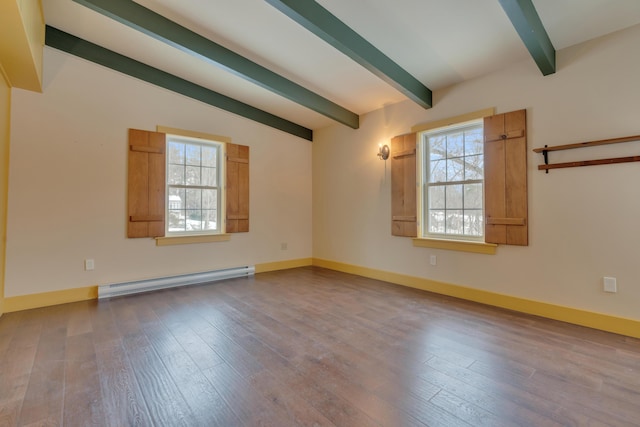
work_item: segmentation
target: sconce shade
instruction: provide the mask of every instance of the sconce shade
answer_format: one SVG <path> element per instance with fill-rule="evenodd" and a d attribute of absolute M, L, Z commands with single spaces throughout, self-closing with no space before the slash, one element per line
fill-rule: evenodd
<path fill-rule="evenodd" d="M 380 160 L 385 160 L 385 161 L 389 158 L 390 150 L 389 146 L 385 144 L 385 145 L 382 146 L 382 145 L 379 146 L 379 150 L 377 156 L 378 156 Z"/>

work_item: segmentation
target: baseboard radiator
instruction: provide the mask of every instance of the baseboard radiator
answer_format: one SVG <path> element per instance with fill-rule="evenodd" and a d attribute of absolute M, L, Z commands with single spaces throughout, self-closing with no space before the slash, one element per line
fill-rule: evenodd
<path fill-rule="evenodd" d="M 255 274 L 255 266 L 243 266 L 240 267 L 197 273 L 165 277 L 136 281 L 120 283 L 102 285 L 98 287 L 98 298 L 102 299 L 169 288 L 200 284 L 225 279 L 251 276 Z"/>

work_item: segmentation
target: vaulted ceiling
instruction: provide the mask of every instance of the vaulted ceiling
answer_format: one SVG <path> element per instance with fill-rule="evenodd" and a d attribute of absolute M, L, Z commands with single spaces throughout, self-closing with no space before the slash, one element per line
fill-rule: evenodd
<path fill-rule="evenodd" d="M 311 138 L 311 131 L 337 122 L 357 129 L 357 116 L 409 98 L 426 109 L 431 105 L 430 92 L 479 76 L 526 59 L 541 75 L 550 73 L 548 50 L 559 50 L 640 23 L 640 1 L 635 0 L 333 0 L 137 0 L 47 0 L 43 2 L 47 32 L 47 44 L 139 78 L 158 72 L 148 81 L 223 108 L 307 139 Z"/>

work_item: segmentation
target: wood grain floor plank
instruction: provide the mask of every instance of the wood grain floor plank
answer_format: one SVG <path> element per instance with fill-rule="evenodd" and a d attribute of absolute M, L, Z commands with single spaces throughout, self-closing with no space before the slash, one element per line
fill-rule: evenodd
<path fill-rule="evenodd" d="M 184 400 L 178 388 L 147 337 L 142 331 L 136 334 L 129 334 L 123 340 L 123 344 L 136 379 L 138 383 L 153 423 L 155 425 L 190 426 L 196 425 L 195 417 Z"/>
<path fill-rule="evenodd" d="M 121 341 L 115 340 L 110 340 L 96 344 L 96 359 L 100 380 L 100 391 L 105 414 L 105 424 L 111 427 L 128 426 L 152 426 L 151 418 L 133 371 L 132 367 L 129 363 L 125 350 L 122 346 Z"/>
<path fill-rule="evenodd" d="M 221 364 L 208 369 L 203 372 L 236 415 L 239 420 L 246 426 L 279 426 L 290 425 L 291 421 L 285 418 L 281 418 L 279 412 L 274 410 L 268 402 L 246 379 L 242 377 L 234 370 L 232 366 L 225 364 Z"/>
<path fill-rule="evenodd" d="M 425 367 L 420 375 L 428 381 L 432 379 L 428 367 L 479 389 L 488 391 L 499 400 L 506 399 L 523 406 L 543 416 L 565 425 L 578 426 L 587 425 L 590 420 L 582 411 L 570 412 L 570 418 L 558 417 L 558 410 L 563 406 L 554 399 L 552 394 L 525 381 L 516 386 L 489 377 L 485 377 L 470 370 L 449 363 L 443 359 L 435 357 L 425 362 Z"/>
<path fill-rule="evenodd" d="M 249 353 L 243 348 L 233 339 L 229 337 L 215 327 L 202 329 L 198 334 L 208 346 L 212 348 L 227 364 L 231 364 L 236 371 L 244 378 L 249 377 L 261 371 L 264 367 Z"/>
<path fill-rule="evenodd" d="M 42 329 L 32 367 L 31 372 L 20 415 L 20 423 L 26 425 L 44 420 L 48 423 L 51 422 L 60 424 L 62 420 L 63 398 L 64 398 L 63 389 L 59 385 L 64 383 L 65 366 L 64 362 L 67 332 L 66 326 L 68 318 L 63 308 L 58 306 L 48 308 L 41 313 L 47 314 L 46 323 L 42 317 Z"/>
<path fill-rule="evenodd" d="M 278 380 L 277 376 L 267 370 L 264 370 L 259 373 L 252 376 L 248 380 L 252 387 L 256 389 L 270 404 L 276 414 L 282 419 L 290 420 L 290 425 L 313 427 L 326 426 L 329 427 L 335 425 L 314 408 L 306 401 L 299 396 L 295 390 L 291 390 Z"/>
<path fill-rule="evenodd" d="M 298 367 L 300 373 L 314 379 L 323 388 L 352 405 L 363 413 L 383 426 L 405 425 L 410 426 L 424 426 L 423 419 L 415 418 L 409 413 L 402 411 L 391 402 L 381 398 L 376 394 L 364 388 L 347 377 L 342 369 L 333 365 L 333 362 L 330 357 L 308 358 Z M 451 414 L 448 421 L 450 426 L 465 425 Z M 421 406 L 432 406 L 426 401 L 422 401 Z"/>
<path fill-rule="evenodd" d="M 174 353 L 163 357 L 164 364 L 183 397 L 191 409 L 196 421 L 196 425 L 228 427 L 241 424 L 239 420 L 216 389 L 209 381 L 200 368 L 194 362 L 186 352 Z"/>
<path fill-rule="evenodd" d="M 72 335 L 67 338 L 66 345 L 63 420 L 63 425 L 72 426 L 100 426 L 104 424 L 105 415 L 100 388 L 100 381 L 95 349 L 91 333 L 88 332 L 82 335 Z"/>

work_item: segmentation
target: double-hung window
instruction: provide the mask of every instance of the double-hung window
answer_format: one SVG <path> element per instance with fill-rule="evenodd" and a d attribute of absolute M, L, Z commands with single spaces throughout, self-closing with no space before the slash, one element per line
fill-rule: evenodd
<path fill-rule="evenodd" d="M 158 246 L 176 244 L 223 241 L 228 233 L 249 232 L 249 185 L 250 147 L 232 143 L 229 138 L 170 128 L 159 127 L 157 132 L 129 128 L 127 225 L 127 238 L 154 237 Z"/>
<path fill-rule="evenodd" d="M 393 137 L 391 141 L 391 232 L 393 236 L 414 237 L 415 246 L 483 253 L 496 253 L 485 248 L 499 244 L 527 246 L 528 242 L 527 150 L 526 109 L 497 114 L 487 109 L 460 116 L 415 126 L 413 132 Z"/>
<path fill-rule="evenodd" d="M 205 234 L 216 234 L 221 232 L 221 192 L 222 160 L 223 144 L 218 142 L 173 135 L 167 135 L 167 173 L 166 198 L 166 235 Z"/>
<path fill-rule="evenodd" d="M 484 181 L 483 120 L 475 120 L 455 125 L 431 130 L 420 133 L 418 139 L 421 165 L 422 213 L 422 237 L 470 240 L 483 240 L 484 233 L 483 194 Z"/>

